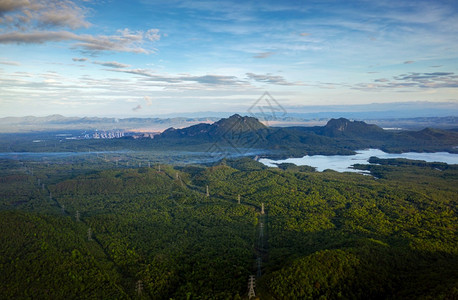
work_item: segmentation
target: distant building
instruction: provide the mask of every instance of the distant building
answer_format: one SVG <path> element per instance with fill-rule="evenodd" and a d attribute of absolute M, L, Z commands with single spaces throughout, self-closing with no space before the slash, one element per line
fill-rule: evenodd
<path fill-rule="evenodd" d="M 111 139 L 124 137 L 124 132 L 122 131 L 109 131 L 99 132 L 97 131 L 92 134 L 92 138 L 95 139 Z M 88 134 L 87 135 L 86 133 L 85 138 L 89 137 L 90 138 Z"/>

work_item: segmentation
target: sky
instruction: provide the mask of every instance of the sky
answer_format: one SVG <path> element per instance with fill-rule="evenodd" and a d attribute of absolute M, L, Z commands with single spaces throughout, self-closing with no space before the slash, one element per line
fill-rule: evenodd
<path fill-rule="evenodd" d="M 200 112 L 246 112 L 267 92 L 284 111 L 307 111 L 307 107 L 335 105 L 347 106 L 377 103 L 409 102 L 413 108 L 423 102 L 444 103 L 458 107 L 458 4 L 457 0 L 418 1 L 366 0 L 356 1 L 306 0 L 264 1 L 100 0 L 0 0 L 0 117 L 15 116 L 61 114 L 65 116 L 82 116 L 153 117 L 166 114 Z"/>

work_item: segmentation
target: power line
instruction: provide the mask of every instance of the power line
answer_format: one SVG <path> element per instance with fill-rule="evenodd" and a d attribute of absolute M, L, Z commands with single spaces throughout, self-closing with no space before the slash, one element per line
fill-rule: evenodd
<path fill-rule="evenodd" d="M 261 277 L 262 273 L 261 275 L 261 271 L 262 259 L 263 258 L 259 257 L 257 259 L 257 276 L 258 278 Z"/>

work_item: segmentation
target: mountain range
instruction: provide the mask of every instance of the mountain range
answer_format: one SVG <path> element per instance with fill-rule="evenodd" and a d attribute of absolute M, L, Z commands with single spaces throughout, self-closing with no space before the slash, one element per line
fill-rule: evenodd
<path fill-rule="evenodd" d="M 180 117 L 175 116 L 166 118 L 152 117 L 121 118 L 103 117 L 67 117 L 60 115 L 52 115 L 44 117 L 27 116 L 25 117 L 8 117 L 0 118 L 0 133 L 40 132 L 51 131 L 67 131 L 71 130 L 90 131 L 100 130 L 98 131 L 118 130 L 134 132 L 161 132 L 170 127 L 179 128 L 183 128 L 202 123 L 210 124 L 218 121 L 221 117 L 226 118 L 232 114 L 224 113 L 208 113 L 208 115 Z M 332 118 L 338 118 L 343 117 L 363 121 L 386 128 L 400 128 L 404 129 L 417 130 L 429 127 L 445 129 L 449 129 L 458 128 L 458 117 L 453 117 L 455 111 L 451 108 L 449 117 L 418 117 L 414 118 L 408 117 L 408 114 L 400 114 L 395 117 L 388 118 L 383 114 L 356 115 L 341 113 L 339 112 L 323 114 L 310 113 L 289 113 L 282 117 L 276 117 L 275 119 L 261 118 L 263 124 L 280 127 L 303 126 L 307 127 L 320 125 L 324 125 Z"/>
<path fill-rule="evenodd" d="M 199 146 L 203 149 L 205 145 L 214 144 L 223 149 L 234 148 L 234 150 L 247 149 L 267 149 L 281 156 L 285 153 L 289 155 L 322 154 L 350 154 L 359 149 L 370 148 L 378 148 L 388 152 L 425 151 L 439 151 L 458 152 L 458 132 L 453 131 L 427 128 L 420 131 L 397 131 L 385 130 L 378 126 L 360 121 L 353 121 L 343 118 L 329 120 L 325 126 L 303 127 L 267 127 L 254 117 L 242 116 L 236 114 L 228 118 L 224 118 L 212 124 L 199 124 L 181 129 L 170 128 L 154 138 L 154 144 L 158 146 L 178 148 L 186 146 Z"/>
<path fill-rule="evenodd" d="M 12 118 L 8 119 L 10 128 L 18 124 L 23 127 L 27 120 L 30 133 L 23 134 L 13 133 L 5 133 L 0 136 L 0 149 L 7 149 L 7 152 L 46 152 L 131 150 L 168 152 L 175 151 L 188 151 L 202 153 L 225 153 L 229 156 L 240 156 L 263 155 L 275 158 L 315 155 L 353 154 L 360 149 L 377 148 L 389 153 L 402 152 L 434 152 L 443 151 L 458 154 L 458 131 L 433 128 L 425 128 L 421 130 L 386 130 L 375 124 L 369 124 L 363 121 L 355 121 L 344 118 L 330 119 L 324 126 L 299 126 L 281 127 L 267 126 L 254 117 L 236 114 L 229 117 L 213 121 L 208 118 L 198 119 L 184 119 L 175 120 L 181 128 L 170 127 L 154 135 L 148 134 L 127 135 L 123 138 L 102 139 L 82 138 L 81 131 L 76 130 L 68 134 L 69 128 L 75 125 L 81 126 L 81 118 L 72 119 L 56 115 L 45 118 L 28 117 L 20 120 Z M 90 128 L 100 129 L 100 124 L 118 124 L 116 128 L 123 126 L 137 128 L 151 128 L 151 119 L 125 119 L 119 120 L 107 118 L 84 118 Z M 41 127 L 41 123 L 52 124 L 57 129 L 47 131 Z M 162 121 L 162 126 L 170 125 L 170 121 Z M 0 126 L 7 123 L 4 119 L 0 119 Z"/>

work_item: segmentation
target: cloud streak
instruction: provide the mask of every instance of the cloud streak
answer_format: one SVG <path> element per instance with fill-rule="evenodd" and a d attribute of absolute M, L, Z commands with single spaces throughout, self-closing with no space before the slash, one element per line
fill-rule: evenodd
<path fill-rule="evenodd" d="M 262 58 L 267 58 L 275 54 L 274 52 L 262 52 L 260 53 L 256 54 L 258 55 L 253 56 L 253 58 L 259 58 L 264 59 Z"/>
<path fill-rule="evenodd" d="M 0 64 L 7 65 L 15 66 L 19 66 L 20 64 L 19 62 L 13 61 L 0 60 Z"/>
<path fill-rule="evenodd" d="M 289 82 L 284 79 L 284 77 L 276 75 L 268 74 L 262 74 L 246 73 L 247 78 L 254 81 L 259 82 L 272 84 L 279 85 L 293 86 L 300 85 L 304 85 L 303 83 L 299 82 Z"/>
<path fill-rule="evenodd" d="M 373 83 L 359 83 L 352 88 L 356 89 L 363 90 L 392 89 L 416 88 L 425 89 L 454 88 L 458 88 L 458 75 L 452 72 L 443 72 L 421 73 L 410 72 L 411 73 L 394 76 L 391 80 L 385 78 L 375 79 Z"/>
<path fill-rule="evenodd" d="M 68 41 L 73 42 L 70 48 L 77 49 L 92 54 L 105 51 L 112 52 L 128 52 L 149 54 L 157 51 L 148 44 L 161 40 L 161 36 L 158 29 L 155 28 L 144 31 L 133 31 L 128 28 L 117 30 L 115 34 L 107 35 L 76 34 L 68 29 L 74 30 L 80 28 L 87 28 L 92 25 L 85 18 L 87 10 L 77 5 L 74 1 L 66 0 L 0 0 L 0 25 L 4 25 L 7 30 L 0 31 L 0 44 L 41 44 L 49 42 L 61 42 Z"/>
<path fill-rule="evenodd" d="M 158 32 L 156 29 L 151 29 L 145 32 L 141 31 L 132 32 L 127 28 L 122 30 L 118 30 L 118 34 L 109 36 L 101 35 L 95 36 L 86 34 L 80 35 L 67 31 L 43 31 L 21 32 L 12 32 L 0 34 L 0 44 L 8 44 L 12 43 L 23 44 L 40 44 L 50 42 L 73 41 L 72 48 L 77 49 L 94 54 L 101 51 L 122 52 L 128 52 L 149 54 L 155 51 L 155 49 L 147 49 L 142 46 L 147 38 L 149 41 L 156 41 L 160 38 L 158 33 L 151 35 L 151 32 Z"/>
<path fill-rule="evenodd" d="M 94 61 L 93 64 L 96 64 L 101 65 L 106 67 L 117 68 L 129 68 L 130 66 L 131 65 L 125 64 L 124 64 L 117 62 L 113 61 L 109 62 L 104 62 Z"/>
<path fill-rule="evenodd" d="M 7 24 L 8 27 L 24 30 L 32 28 L 47 28 L 64 27 L 72 29 L 87 28 L 91 25 L 85 18 L 87 10 L 76 5 L 74 1 L 66 0 L 0 0 L 0 23 Z"/>
<path fill-rule="evenodd" d="M 240 86 L 247 85 L 247 82 L 239 79 L 235 76 L 215 75 L 204 75 L 200 76 L 194 75 L 185 75 L 177 76 L 161 75 L 152 73 L 148 70 L 144 69 L 107 69 L 107 71 L 111 71 L 120 72 L 137 75 L 145 77 L 147 81 L 154 82 L 161 82 L 171 84 L 196 83 L 207 86 Z"/>

